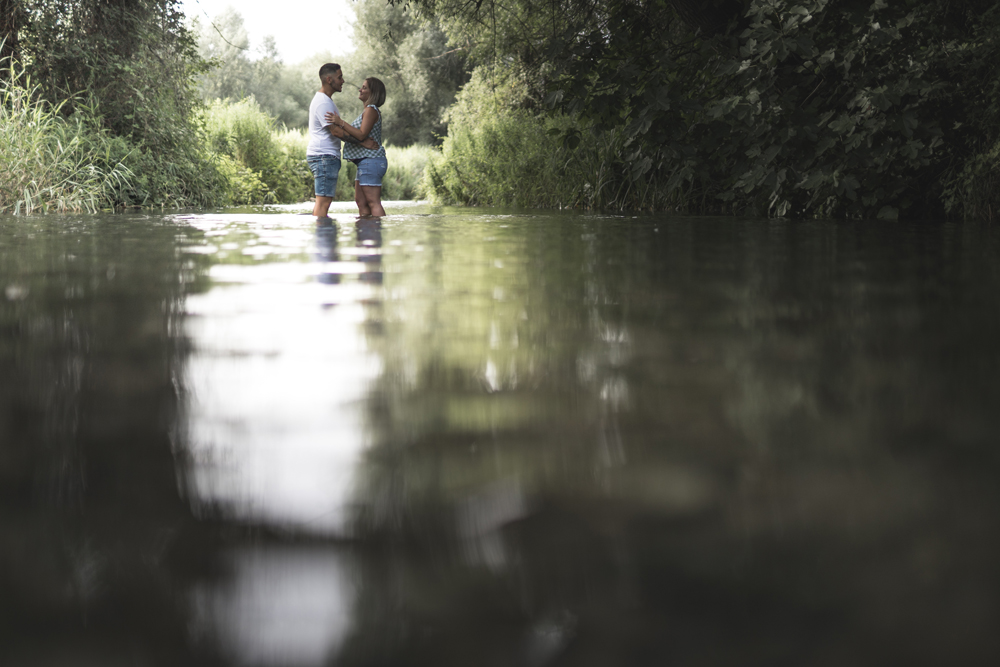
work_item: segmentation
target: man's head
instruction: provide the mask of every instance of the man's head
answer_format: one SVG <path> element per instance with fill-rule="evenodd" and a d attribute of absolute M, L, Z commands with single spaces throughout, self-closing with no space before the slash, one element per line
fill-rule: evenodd
<path fill-rule="evenodd" d="M 319 76 L 324 87 L 329 86 L 333 92 L 340 92 L 344 83 L 343 73 L 340 65 L 335 63 L 326 63 L 319 69 Z"/>

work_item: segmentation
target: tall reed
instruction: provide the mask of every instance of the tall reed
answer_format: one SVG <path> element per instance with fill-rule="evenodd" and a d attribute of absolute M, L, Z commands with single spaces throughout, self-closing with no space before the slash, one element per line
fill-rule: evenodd
<path fill-rule="evenodd" d="M 8 65 L 9 78 L 0 79 L 0 164 L 5 165 L 0 172 L 0 212 L 11 212 L 17 215 L 35 211 L 90 212 L 113 207 L 130 185 L 131 171 L 112 156 L 119 152 L 113 145 L 114 139 L 99 128 L 81 100 L 76 100 L 78 111 L 68 119 L 59 114 L 64 104 L 51 105 L 40 98 L 38 86 L 34 85 L 23 70 Z"/>

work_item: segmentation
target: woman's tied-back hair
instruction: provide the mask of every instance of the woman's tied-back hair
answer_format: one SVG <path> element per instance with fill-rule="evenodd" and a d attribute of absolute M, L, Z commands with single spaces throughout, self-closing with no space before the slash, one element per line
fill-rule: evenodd
<path fill-rule="evenodd" d="M 326 76 L 334 74 L 341 69 L 341 65 L 334 63 L 327 63 L 322 65 L 319 71 L 319 76 L 322 81 Z"/>
<path fill-rule="evenodd" d="M 374 77 L 365 78 L 365 82 L 369 85 L 370 96 L 366 104 L 374 105 L 377 107 L 381 107 L 384 103 L 386 99 L 386 91 L 385 86 L 382 81 Z"/>

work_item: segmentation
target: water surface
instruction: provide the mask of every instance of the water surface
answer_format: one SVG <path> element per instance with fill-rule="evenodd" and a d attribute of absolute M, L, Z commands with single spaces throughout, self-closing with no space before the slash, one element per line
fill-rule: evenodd
<path fill-rule="evenodd" d="M 979 225 L 688 218 L 434 208 L 399 203 L 383 221 L 359 221 L 344 207 L 320 227 L 294 207 L 240 212 L 0 219 L 0 663 L 15 665 L 776 665 L 996 664 L 1000 621 L 1000 388 L 1000 236 Z"/>

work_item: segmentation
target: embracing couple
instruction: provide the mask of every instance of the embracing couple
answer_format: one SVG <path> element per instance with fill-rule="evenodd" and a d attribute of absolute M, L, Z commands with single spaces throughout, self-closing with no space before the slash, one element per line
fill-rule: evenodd
<path fill-rule="evenodd" d="M 381 203 L 381 182 L 387 170 L 386 154 L 382 143 L 382 121 L 379 109 L 386 97 L 385 86 L 380 80 L 372 77 L 365 79 L 359 91 L 359 98 L 365 106 L 361 115 L 350 124 L 343 121 L 331 95 L 342 90 L 344 79 L 340 64 L 328 63 L 319 68 L 321 87 L 310 104 L 309 121 L 309 144 L 306 152 L 308 165 L 314 176 L 316 198 L 313 213 L 317 218 L 325 218 L 334 199 L 341 162 L 341 141 L 345 142 L 342 156 L 358 165 L 355 183 L 355 201 L 362 217 L 381 217 L 386 215 Z"/>

